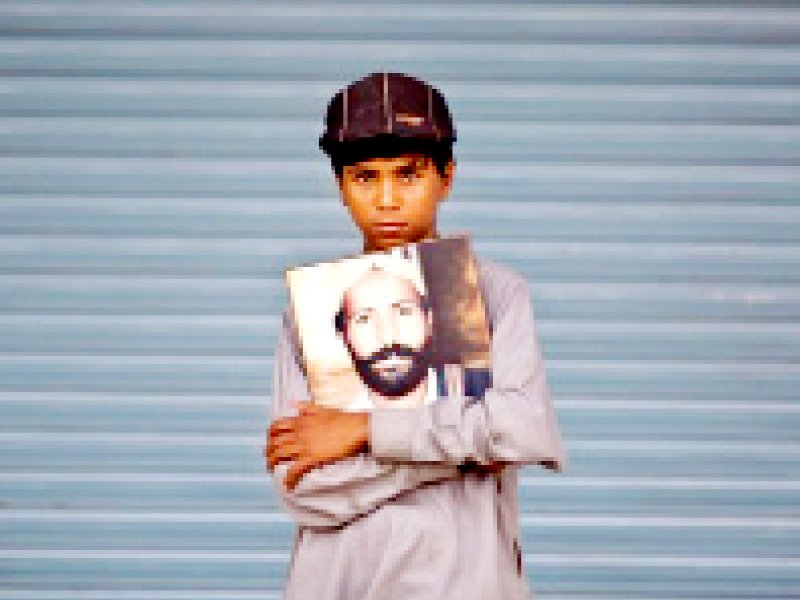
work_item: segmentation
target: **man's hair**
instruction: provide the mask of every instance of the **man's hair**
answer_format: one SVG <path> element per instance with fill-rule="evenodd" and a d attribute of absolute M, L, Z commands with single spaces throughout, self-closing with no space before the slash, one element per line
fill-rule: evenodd
<path fill-rule="evenodd" d="M 331 146 L 329 152 L 332 168 L 337 178 L 341 179 L 344 167 L 363 161 L 375 158 L 393 158 L 406 154 L 417 154 L 425 156 L 432 160 L 440 176 L 445 178 L 447 165 L 453 160 L 453 145 L 451 140 L 435 140 L 408 138 L 391 135 L 380 135 L 374 137 L 340 143 Z"/>

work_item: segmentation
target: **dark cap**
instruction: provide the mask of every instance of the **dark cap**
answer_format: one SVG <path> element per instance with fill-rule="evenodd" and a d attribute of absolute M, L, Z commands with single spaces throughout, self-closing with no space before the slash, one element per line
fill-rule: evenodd
<path fill-rule="evenodd" d="M 319 141 L 321 148 L 329 155 L 338 145 L 387 135 L 400 138 L 452 143 L 456 137 L 449 110 L 442 94 L 435 88 L 422 81 L 404 74 L 383 72 L 371 74 L 354 82 L 336 94 L 329 103 L 325 121 L 325 130 Z"/>

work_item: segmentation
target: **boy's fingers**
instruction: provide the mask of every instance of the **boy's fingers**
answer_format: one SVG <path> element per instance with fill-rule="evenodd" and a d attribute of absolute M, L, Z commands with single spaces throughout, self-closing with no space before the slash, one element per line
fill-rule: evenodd
<path fill-rule="evenodd" d="M 286 474 L 284 482 L 288 490 L 293 490 L 299 482 L 303 476 L 316 466 L 315 463 L 309 460 L 299 460 L 294 462 Z"/>
<path fill-rule="evenodd" d="M 280 463 L 295 460 L 299 455 L 298 450 L 294 444 L 287 444 L 268 452 L 267 459 L 268 468 L 271 470 Z"/>
<path fill-rule="evenodd" d="M 273 454 L 282 444 L 286 443 L 286 434 L 281 434 L 278 436 L 272 437 L 268 437 L 265 444 L 263 452 L 264 456 L 269 456 Z"/>
<path fill-rule="evenodd" d="M 288 416 L 286 417 L 278 418 L 273 421 L 267 430 L 267 437 L 274 437 L 282 433 L 296 430 L 298 416 Z M 290 401 L 290 405 L 297 410 L 298 415 L 303 412 L 303 408 L 311 405 L 310 401 Z"/>
<path fill-rule="evenodd" d="M 276 437 L 283 433 L 295 431 L 296 425 L 296 421 L 297 417 L 286 417 L 275 420 L 271 425 L 268 433 L 269 437 Z"/>
<path fill-rule="evenodd" d="M 296 449 L 297 444 L 295 436 L 291 433 L 286 433 L 284 432 L 269 439 L 265 449 L 265 456 L 271 456 L 283 452 L 289 448 Z"/>

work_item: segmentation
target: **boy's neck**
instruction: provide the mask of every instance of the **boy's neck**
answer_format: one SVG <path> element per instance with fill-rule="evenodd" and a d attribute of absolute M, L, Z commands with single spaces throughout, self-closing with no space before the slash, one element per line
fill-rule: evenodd
<path fill-rule="evenodd" d="M 393 248 L 419 242 L 431 240 L 439 239 L 440 235 L 436 229 L 432 233 L 421 238 L 413 240 L 405 240 L 394 243 L 386 247 L 373 247 L 367 239 L 363 239 L 363 250 L 365 253 L 374 252 L 387 251 Z"/>

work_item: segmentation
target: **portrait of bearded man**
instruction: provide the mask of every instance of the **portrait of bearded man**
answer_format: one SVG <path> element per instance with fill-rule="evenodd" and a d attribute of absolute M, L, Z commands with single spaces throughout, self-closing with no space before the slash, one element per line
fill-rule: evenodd
<path fill-rule="evenodd" d="M 432 367 L 433 347 L 433 316 L 427 299 L 411 280 L 374 265 L 344 292 L 339 310 L 335 317 L 335 326 L 351 357 L 355 370 L 365 386 L 365 391 L 350 409 L 366 409 L 376 407 L 410 407 L 432 402 L 436 399 L 436 376 Z"/>

